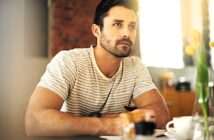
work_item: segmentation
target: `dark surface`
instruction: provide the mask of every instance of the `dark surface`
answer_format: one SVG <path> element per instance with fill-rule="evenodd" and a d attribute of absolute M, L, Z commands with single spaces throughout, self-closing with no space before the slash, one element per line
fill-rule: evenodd
<path fill-rule="evenodd" d="M 106 140 L 108 139 L 92 136 L 77 136 L 73 137 L 26 137 L 26 140 Z"/>

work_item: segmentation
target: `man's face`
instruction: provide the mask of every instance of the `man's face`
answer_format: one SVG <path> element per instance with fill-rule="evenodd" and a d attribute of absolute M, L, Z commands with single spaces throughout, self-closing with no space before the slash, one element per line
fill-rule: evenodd
<path fill-rule="evenodd" d="M 121 6 L 115 6 L 109 10 L 108 14 L 103 20 L 104 25 L 99 38 L 100 44 L 104 49 L 113 55 L 117 57 L 124 57 L 129 56 L 130 52 L 134 42 L 135 42 L 136 32 L 136 16 L 134 11 Z"/>

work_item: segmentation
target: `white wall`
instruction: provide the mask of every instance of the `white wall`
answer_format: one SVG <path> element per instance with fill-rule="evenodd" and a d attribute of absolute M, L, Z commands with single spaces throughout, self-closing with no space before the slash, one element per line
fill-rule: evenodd
<path fill-rule="evenodd" d="M 195 28 L 201 31 L 202 31 L 202 13 L 201 8 L 202 0 L 181 0 L 181 4 L 182 20 L 182 29 L 183 37 L 187 37 L 191 29 Z"/>
<path fill-rule="evenodd" d="M 30 55 L 35 53 L 26 52 L 26 47 L 31 47 L 25 45 L 28 44 L 29 46 L 29 38 L 25 36 L 26 32 L 25 27 L 26 23 L 29 19 L 25 18 L 27 12 L 31 12 L 32 9 L 26 7 L 26 0 L 1 0 L 0 3 L 0 68 L 0 120 L 0 139 L 23 139 L 20 137 L 24 137 L 24 116 L 27 103 L 30 96 L 33 90 L 41 75 L 44 71 L 49 58 L 36 55 Z M 31 38 L 38 38 L 38 34 L 32 31 L 39 29 L 38 25 L 33 24 L 27 31 L 31 34 Z M 37 41 L 39 42 L 33 42 L 35 46 L 39 46 L 44 44 L 44 42 Z M 43 17 L 42 13 L 37 16 L 36 21 L 30 21 L 33 22 L 37 22 L 38 24 L 39 17 Z M 39 52 L 42 47 L 38 47 L 38 50 L 33 50 Z M 28 5 L 30 4 L 28 1 Z"/>

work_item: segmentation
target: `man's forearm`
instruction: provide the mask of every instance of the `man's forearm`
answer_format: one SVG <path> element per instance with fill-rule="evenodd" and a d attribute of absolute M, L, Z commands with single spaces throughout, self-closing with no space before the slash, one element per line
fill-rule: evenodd
<path fill-rule="evenodd" d="M 160 93 L 155 89 L 152 90 L 147 92 L 143 94 L 134 100 L 135 105 L 136 103 L 137 108 L 144 109 L 153 110 L 155 112 L 155 116 L 156 120 L 157 128 L 160 128 L 164 129 L 166 124 L 169 120 L 169 112 L 164 99 Z"/>
<path fill-rule="evenodd" d="M 26 131 L 28 135 L 33 136 L 61 136 L 82 135 L 119 135 L 121 132 L 120 126 L 119 119 L 118 117 L 113 118 L 109 118 L 83 117 L 78 117 L 73 115 L 69 113 L 60 112 L 60 111 L 53 109 L 45 109 L 47 110 L 43 110 L 31 113 L 27 113 L 25 121 L 26 121 Z"/>

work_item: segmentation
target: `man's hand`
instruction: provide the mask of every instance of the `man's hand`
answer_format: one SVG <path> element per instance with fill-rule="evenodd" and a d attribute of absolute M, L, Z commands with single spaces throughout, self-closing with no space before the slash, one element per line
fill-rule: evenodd
<path fill-rule="evenodd" d="M 156 116 L 154 111 L 150 109 L 137 109 L 131 112 L 131 113 L 134 120 L 134 122 L 144 121 L 151 122 L 156 122 Z"/>

